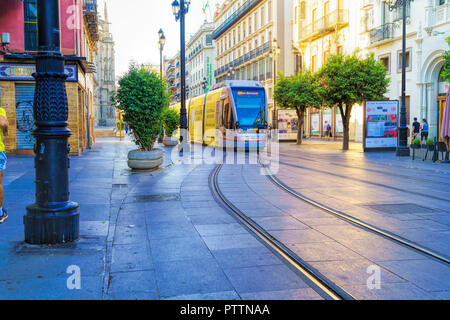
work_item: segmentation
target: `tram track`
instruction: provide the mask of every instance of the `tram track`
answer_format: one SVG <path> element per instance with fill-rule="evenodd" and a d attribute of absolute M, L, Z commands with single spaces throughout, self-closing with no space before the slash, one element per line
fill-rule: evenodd
<path fill-rule="evenodd" d="M 367 231 L 375 234 L 396 243 L 413 250 L 426 256 L 444 263 L 450 265 L 450 257 L 441 254 L 395 234 L 372 225 L 346 213 L 331 208 L 326 205 L 312 199 L 294 190 L 287 185 L 270 172 L 270 170 L 265 166 L 261 164 L 267 174 L 266 177 L 275 185 L 289 194 L 300 200 L 309 204 L 331 215 Z"/>
<path fill-rule="evenodd" d="M 213 171 L 210 176 L 210 187 L 213 194 L 217 201 L 222 204 L 224 208 L 253 234 L 267 246 L 277 253 L 285 262 L 302 275 L 316 292 L 324 298 L 330 300 L 356 300 L 353 296 L 330 280 L 307 262 L 302 259 L 285 245 L 274 237 L 257 223 L 238 208 L 229 200 L 226 197 L 221 190 L 218 181 L 218 176 L 224 164 L 219 164 Z"/>

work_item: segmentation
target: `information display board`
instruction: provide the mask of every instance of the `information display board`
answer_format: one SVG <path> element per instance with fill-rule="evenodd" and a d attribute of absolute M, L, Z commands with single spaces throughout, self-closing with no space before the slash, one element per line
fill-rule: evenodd
<path fill-rule="evenodd" d="M 297 114 L 295 110 L 278 110 L 278 122 L 279 140 L 297 140 L 298 130 L 298 119 Z"/>
<path fill-rule="evenodd" d="M 364 116 L 365 121 L 364 134 L 365 135 L 364 142 L 364 150 L 367 151 L 379 149 L 396 149 L 398 141 L 398 123 L 399 101 L 369 101 L 365 103 Z"/>

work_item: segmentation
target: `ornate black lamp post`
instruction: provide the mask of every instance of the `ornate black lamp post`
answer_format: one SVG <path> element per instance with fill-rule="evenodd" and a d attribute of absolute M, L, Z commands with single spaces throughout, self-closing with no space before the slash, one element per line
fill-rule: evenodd
<path fill-rule="evenodd" d="M 166 40 L 164 33 L 162 29 L 160 29 L 158 33 L 159 35 L 159 39 L 158 44 L 160 52 L 160 76 L 162 80 L 163 74 L 163 51 Z"/>
<path fill-rule="evenodd" d="M 70 242 L 77 240 L 79 236 L 79 221 L 78 204 L 69 201 L 69 152 L 68 139 L 71 134 L 67 127 L 68 113 L 68 108 L 65 84 L 66 76 L 64 72 L 64 59 L 61 54 L 60 45 L 59 0 L 37 0 L 38 22 L 38 53 L 36 61 L 36 72 L 33 76 L 36 80 L 36 85 L 34 103 L 34 117 L 36 128 L 33 132 L 35 139 L 36 203 L 27 207 L 27 212 L 24 217 L 25 235 L 25 242 L 32 244 L 56 244 Z"/>
<path fill-rule="evenodd" d="M 400 114 L 399 137 L 397 151 L 397 156 L 410 156 L 410 151 L 408 147 L 408 143 L 407 130 L 408 132 L 407 123 L 406 96 L 406 40 L 407 8 L 407 4 L 414 0 L 386 0 L 386 4 L 388 5 L 390 11 L 402 9 L 402 27 L 403 31 L 402 42 L 402 88 L 401 105 Z"/>
<path fill-rule="evenodd" d="M 180 120 L 180 127 L 182 134 L 187 131 L 187 121 L 186 98 L 186 78 L 185 51 L 185 16 L 189 10 L 190 0 L 181 0 L 178 3 L 178 0 L 174 0 L 172 4 L 173 13 L 176 21 L 180 20 L 180 56 L 181 78 L 181 97 Z M 180 137 L 180 141 L 184 141 L 183 137 Z"/>

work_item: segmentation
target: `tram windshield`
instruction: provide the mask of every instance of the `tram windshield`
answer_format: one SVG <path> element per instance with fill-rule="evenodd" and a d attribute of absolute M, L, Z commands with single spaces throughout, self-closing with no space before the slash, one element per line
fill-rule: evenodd
<path fill-rule="evenodd" d="M 237 112 L 239 125 L 240 129 L 247 129 L 260 128 L 264 127 L 266 122 L 265 117 L 265 90 L 246 89 L 240 88 L 242 89 L 234 89 L 232 90 Z"/>

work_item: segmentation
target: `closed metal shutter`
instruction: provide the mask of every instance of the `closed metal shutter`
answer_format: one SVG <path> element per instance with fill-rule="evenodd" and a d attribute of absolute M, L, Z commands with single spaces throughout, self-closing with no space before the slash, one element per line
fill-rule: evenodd
<path fill-rule="evenodd" d="M 17 150 L 34 150 L 34 137 L 32 136 L 32 132 L 34 128 L 33 106 L 35 85 L 33 84 L 16 84 L 16 109 L 17 131 Z"/>

